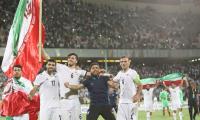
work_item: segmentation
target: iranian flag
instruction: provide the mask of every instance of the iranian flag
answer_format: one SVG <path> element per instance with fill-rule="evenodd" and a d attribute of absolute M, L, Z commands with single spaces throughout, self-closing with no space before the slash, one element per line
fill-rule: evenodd
<path fill-rule="evenodd" d="M 169 74 L 161 78 L 160 80 L 164 82 L 162 83 L 165 84 L 167 86 L 171 86 L 172 84 L 172 83 L 178 86 L 179 85 L 183 82 L 184 79 L 182 78 L 184 77 L 182 73 L 171 73 L 173 74 Z"/>
<path fill-rule="evenodd" d="M 14 18 L 9 34 L 7 44 L 4 55 L 1 67 L 3 71 L 8 78 L 10 78 L 13 76 L 13 72 L 12 68 L 15 64 L 19 64 L 23 66 L 22 75 L 24 77 L 28 79 L 29 80 L 33 81 L 35 78 L 42 65 L 43 64 L 39 62 L 39 56 L 38 52 L 39 52 L 38 48 L 39 36 L 39 12 L 40 0 L 20 0 Z M 43 29 L 42 36 L 43 42 L 44 44 L 44 27 L 42 27 Z"/>
<path fill-rule="evenodd" d="M 159 80 L 159 78 L 144 78 L 146 79 L 141 79 L 141 82 L 143 86 L 143 89 L 146 89 L 148 84 L 150 87 L 154 87 L 156 83 L 157 80 Z"/>
<path fill-rule="evenodd" d="M 1 67 L 3 71 L 8 78 L 12 78 L 13 76 L 13 72 L 12 67 L 17 64 L 19 64 L 23 67 L 22 70 L 22 76 L 27 79 L 31 81 L 33 81 L 38 73 L 43 64 L 39 62 L 39 50 L 38 46 L 39 38 L 39 20 L 40 4 L 40 0 L 20 0 L 14 17 L 13 23 L 10 30 L 7 43 Z M 37 120 L 37 113 L 39 110 L 39 101 L 38 97 L 34 100 L 30 101 L 27 97 L 27 96 L 28 95 L 23 92 L 18 91 L 10 94 L 6 96 L 3 100 L 1 110 L 1 115 L 8 116 L 17 116 L 25 113 L 29 113 L 29 120 Z M 42 40 L 44 44 L 44 27 L 42 27 Z"/>

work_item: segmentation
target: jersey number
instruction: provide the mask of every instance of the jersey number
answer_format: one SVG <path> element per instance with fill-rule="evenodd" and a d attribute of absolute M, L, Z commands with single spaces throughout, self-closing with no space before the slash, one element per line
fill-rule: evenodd
<path fill-rule="evenodd" d="M 50 81 L 52 82 L 52 86 L 55 86 L 55 81 Z"/>
<path fill-rule="evenodd" d="M 72 79 L 74 76 L 72 72 L 71 77 Z"/>

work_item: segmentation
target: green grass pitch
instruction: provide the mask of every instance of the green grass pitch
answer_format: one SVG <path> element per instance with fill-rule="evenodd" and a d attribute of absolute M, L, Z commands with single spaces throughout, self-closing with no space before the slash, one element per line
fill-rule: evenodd
<path fill-rule="evenodd" d="M 167 114 L 164 118 L 162 115 L 162 111 L 157 111 L 153 112 L 153 116 L 152 114 L 151 120 L 164 120 L 162 119 L 167 120 L 173 120 L 171 116 L 170 118 Z M 146 120 L 146 113 L 143 111 L 139 111 L 139 116 L 138 120 Z M 184 109 L 183 112 L 183 120 L 191 120 L 189 118 L 189 114 L 187 109 Z M 197 115 L 196 120 L 200 120 L 200 115 Z M 83 120 L 87 120 L 86 119 L 85 115 L 86 117 L 85 113 L 83 116 Z M 105 120 L 103 118 L 99 117 L 98 120 Z M 2 116 L 0 119 L 1 120 L 5 120 Z M 178 114 L 177 117 L 178 118 Z M 180 119 L 176 119 L 178 120 Z"/>

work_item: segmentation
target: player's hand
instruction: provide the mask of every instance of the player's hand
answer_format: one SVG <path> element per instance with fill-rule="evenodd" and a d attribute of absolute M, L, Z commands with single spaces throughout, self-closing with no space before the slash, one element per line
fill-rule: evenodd
<path fill-rule="evenodd" d="M 28 99 L 31 101 L 33 98 L 31 95 L 28 95 Z"/>
<path fill-rule="evenodd" d="M 70 88 L 69 82 L 65 82 L 64 84 L 66 88 Z"/>
<path fill-rule="evenodd" d="M 137 94 L 133 96 L 133 103 L 138 102 L 140 100 L 140 96 L 141 95 Z"/>
<path fill-rule="evenodd" d="M 101 73 L 105 73 L 107 71 L 104 69 L 100 69 L 99 72 Z"/>

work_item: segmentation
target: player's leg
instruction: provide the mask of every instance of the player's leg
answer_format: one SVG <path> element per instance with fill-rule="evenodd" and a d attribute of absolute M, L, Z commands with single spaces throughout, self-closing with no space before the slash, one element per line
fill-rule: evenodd
<path fill-rule="evenodd" d="M 179 116 L 180 120 L 183 120 L 183 117 L 182 108 L 180 108 L 178 109 L 179 113 Z"/>
<path fill-rule="evenodd" d="M 119 103 L 118 106 L 117 116 L 116 119 L 119 120 L 126 120 L 128 117 L 128 108 L 127 104 L 125 104 Z"/>
<path fill-rule="evenodd" d="M 51 110 L 49 109 L 40 109 L 39 115 L 39 119 L 42 120 L 50 120 L 51 116 Z"/>
<path fill-rule="evenodd" d="M 62 120 L 71 120 L 71 110 L 73 107 L 73 103 L 72 105 L 71 100 L 63 99 L 61 100 L 60 101 L 60 111 L 59 109 L 60 113 L 60 116 Z"/>
<path fill-rule="evenodd" d="M 115 117 L 113 113 L 112 112 L 112 108 L 110 106 L 106 105 L 107 106 L 102 106 L 100 109 L 100 115 L 106 120 L 115 120 Z"/>
<path fill-rule="evenodd" d="M 128 120 L 137 120 L 137 111 L 138 109 L 136 104 L 129 104 L 128 107 L 129 105 L 128 113 L 129 115 Z"/>
<path fill-rule="evenodd" d="M 74 107 L 72 109 L 72 116 L 71 114 L 72 119 L 70 120 L 81 120 L 82 118 L 81 109 L 81 105 L 78 99 L 75 99 L 74 102 Z"/>
<path fill-rule="evenodd" d="M 195 102 L 194 109 L 193 120 L 195 120 L 196 116 L 198 112 L 198 106 Z"/>
<path fill-rule="evenodd" d="M 170 109 L 169 111 L 169 106 L 165 107 L 167 108 L 168 115 L 171 116 Z"/>
<path fill-rule="evenodd" d="M 188 107 L 190 118 L 190 120 L 194 119 L 193 118 L 193 107 L 194 106 L 190 105 Z"/>
<path fill-rule="evenodd" d="M 87 113 L 86 120 L 97 120 L 97 118 L 98 118 L 100 114 L 99 109 L 99 107 L 95 106 L 90 106 L 88 112 Z"/>
<path fill-rule="evenodd" d="M 163 108 L 163 116 L 165 116 L 165 112 L 166 108 L 164 106 Z"/>

